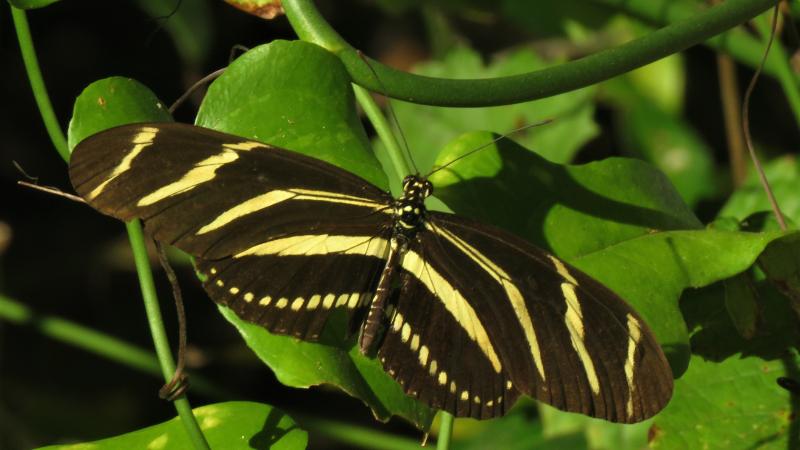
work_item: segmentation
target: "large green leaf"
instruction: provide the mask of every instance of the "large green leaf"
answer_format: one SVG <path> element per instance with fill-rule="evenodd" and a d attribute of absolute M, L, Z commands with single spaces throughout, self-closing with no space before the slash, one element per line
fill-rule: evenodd
<path fill-rule="evenodd" d="M 294 450 L 306 448 L 308 437 L 306 432 L 298 427 L 292 419 L 283 412 L 269 405 L 250 402 L 227 402 L 198 407 L 193 410 L 201 429 L 212 449 L 241 449 L 268 448 L 272 450 Z M 43 447 L 49 450 L 106 450 L 129 449 L 176 450 L 194 448 L 179 418 L 177 417 L 165 422 L 122 435 L 91 442 Z"/>
<path fill-rule="evenodd" d="M 228 67 L 223 75 L 212 83 L 198 113 L 197 125 L 255 139 L 322 159 L 359 175 L 380 187 L 387 188 L 388 183 L 380 165 L 373 155 L 365 132 L 356 113 L 349 75 L 335 56 L 316 45 L 298 41 L 274 41 L 252 49 L 238 58 Z"/>
<path fill-rule="evenodd" d="M 301 388 L 326 384 L 335 386 L 352 396 L 360 399 L 369 406 L 376 418 L 386 421 L 393 415 L 401 416 L 420 428 L 429 428 L 434 414 L 432 410 L 403 393 L 401 386 L 384 372 L 379 362 L 361 355 L 357 345 L 332 335 L 332 331 L 344 329 L 345 324 L 341 322 L 328 325 L 320 343 L 312 343 L 289 337 L 271 334 L 261 327 L 241 320 L 230 309 L 220 306 L 221 312 L 239 331 L 249 346 L 265 364 L 271 367 L 279 381 L 284 385 Z"/>
<path fill-rule="evenodd" d="M 686 296 L 681 303 L 687 319 L 695 330 L 691 339 L 693 354 L 689 369 L 683 377 L 676 382 L 674 397 L 666 410 L 655 418 L 652 447 L 665 449 L 684 448 L 726 449 L 735 448 L 784 449 L 797 447 L 797 435 L 793 425 L 800 402 L 777 384 L 776 379 L 781 376 L 797 377 L 800 372 L 800 361 L 795 350 L 800 340 L 800 325 L 785 299 L 765 281 L 757 285 L 762 324 L 757 335 L 747 340 L 740 336 L 726 311 L 722 294 L 723 287 L 719 283 Z"/>
<path fill-rule="evenodd" d="M 487 130 L 499 133 L 506 133 L 523 125 L 536 123 L 545 119 L 555 119 L 552 123 L 534 128 L 515 134 L 514 138 L 519 140 L 527 147 L 551 160 L 561 162 L 570 161 L 581 146 L 597 134 L 598 129 L 593 119 L 594 106 L 592 101 L 595 89 L 590 87 L 546 99 L 506 106 L 477 108 L 450 108 L 423 106 L 400 102 L 393 102 L 399 124 L 405 134 L 416 165 L 420 172 L 425 173 L 431 168 L 438 152 L 450 141 L 465 132 L 473 130 Z M 478 53 L 470 49 L 462 47 L 453 50 L 441 61 L 428 62 L 417 67 L 416 72 L 426 76 L 460 78 L 483 78 L 510 75 L 543 68 L 547 65 L 528 49 L 512 52 L 486 66 Z"/>
<path fill-rule="evenodd" d="M 586 254 L 647 233 L 678 229 L 700 229 L 702 225 L 683 201 L 663 174 L 648 164 L 634 159 L 614 158 L 583 165 L 562 165 L 549 162 L 507 138 L 465 158 L 434 174 L 431 179 L 435 186 L 435 195 L 455 211 L 499 225 L 565 257 Z M 492 141 L 496 136 L 481 132 L 464 135 L 448 144 L 439 157 L 437 163 L 443 164 Z"/>
<path fill-rule="evenodd" d="M 200 125 L 256 139 L 323 159 L 358 174 L 380 186 L 387 186 L 386 177 L 377 161 L 372 155 L 367 138 L 357 116 L 348 74 L 335 56 L 315 45 L 302 42 L 277 41 L 255 48 L 238 58 L 210 88 L 196 121 Z M 323 384 L 331 384 L 364 401 L 379 419 L 386 420 L 392 415 L 400 415 L 423 429 L 429 427 L 434 412 L 403 393 L 400 386 L 381 369 L 376 361 L 364 357 L 349 343 L 335 338 L 319 343 L 303 342 L 291 337 L 272 335 L 262 328 L 240 320 L 229 309 L 221 308 L 225 317 L 235 325 L 253 351 L 274 370 L 279 380 L 286 385 L 303 388 Z M 345 329 L 345 324 L 339 324 L 338 329 Z"/>

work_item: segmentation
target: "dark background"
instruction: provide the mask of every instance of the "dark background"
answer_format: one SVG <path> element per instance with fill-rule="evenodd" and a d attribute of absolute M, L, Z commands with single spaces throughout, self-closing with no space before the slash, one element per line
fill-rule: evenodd
<path fill-rule="evenodd" d="M 14 162 L 41 183 L 71 191 L 64 163 L 53 148 L 42 123 L 25 74 L 8 8 L 0 8 L 0 45 L 2 68 L 0 115 L 0 226 L 8 236 L 0 238 L 0 293 L 22 303 L 41 316 L 60 316 L 151 350 L 152 345 L 122 224 L 77 203 L 15 185 L 27 177 L 15 167 Z M 232 46 L 239 44 L 250 47 L 278 38 L 290 39 L 294 36 L 284 17 L 268 23 L 219 2 L 211 2 L 214 39 L 206 64 L 192 68 L 182 67 L 170 38 L 157 21 L 130 2 L 63 1 L 28 15 L 43 74 L 60 123 L 65 130 L 75 97 L 92 81 L 114 75 L 128 76 L 146 84 L 167 104 L 177 98 L 196 78 L 227 64 Z M 0 321 L 0 449 L 26 448 L 52 443 L 90 440 L 121 434 L 174 417 L 174 408 L 156 396 L 161 380 L 41 335 L 34 327 Z M 291 412 L 303 412 L 420 438 L 412 427 L 396 419 L 388 426 L 375 422 L 366 407 L 359 401 L 329 389 L 300 390 L 283 387 L 247 349 L 232 326 L 223 319 L 199 287 L 189 266 L 178 266 L 186 299 L 191 353 L 196 372 L 227 387 L 237 398 L 270 403 Z M 390 15 L 366 2 L 340 1 L 322 4 L 325 17 L 352 44 L 403 69 L 427 55 L 424 29 L 416 13 Z M 719 104 L 714 54 L 702 47 L 687 51 L 688 80 L 686 115 L 723 161 L 725 140 Z M 776 148 L 788 148 L 798 137 L 789 111 L 775 82 L 763 81 L 754 100 L 753 135 Z M 474 46 L 486 54 L 532 37 L 502 21 L 484 25 L 455 21 Z M 604 132 L 580 152 L 579 161 L 607 155 L 617 146 L 614 133 Z M 175 343 L 175 319 L 168 285 L 162 273 L 156 272 L 166 323 Z M 195 105 L 189 103 L 178 112 L 177 120 L 192 122 Z M 195 406 L 222 400 L 191 392 L 190 399 Z M 719 204 L 712 202 L 699 208 L 702 220 L 713 216 Z M 605 131 L 610 127 L 609 113 L 600 106 L 596 118 Z M 335 444 L 312 435 L 312 448 L 335 448 Z M 742 68 L 740 78 L 744 84 L 751 72 Z"/>

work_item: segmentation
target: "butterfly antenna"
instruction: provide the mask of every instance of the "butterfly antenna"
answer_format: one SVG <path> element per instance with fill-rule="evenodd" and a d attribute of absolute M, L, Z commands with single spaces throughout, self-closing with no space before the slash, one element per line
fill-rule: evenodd
<path fill-rule="evenodd" d="M 547 119 L 539 122 L 532 123 L 513 130 L 496 138 L 495 139 L 476 148 L 456 158 L 441 166 L 434 169 L 427 174 L 426 178 L 439 171 L 444 169 L 458 161 L 467 157 L 487 147 L 488 147 L 509 136 L 527 129 L 551 123 L 554 119 Z"/>
<path fill-rule="evenodd" d="M 387 103 L 387 107 L 391 118 L 395 125 L 400 135 L 403 146 L 407 154 L 409 160 L 416 174 L 420 172 L 416 166 L 404 133 L 400 125 L 394 110 L 391 104 L 391 99 L 388 95 L 385 86 L 370 63 L 365 55 L 359 50 L 357 50 L 358 55 L 365 63 L 381 89 L 381 93 L 385 98 Z"/>

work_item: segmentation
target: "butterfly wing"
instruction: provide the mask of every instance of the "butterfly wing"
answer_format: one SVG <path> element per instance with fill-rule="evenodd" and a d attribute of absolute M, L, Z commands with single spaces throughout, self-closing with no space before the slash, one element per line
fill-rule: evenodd
<path fill-rule="evenodd" d="M 380 353 L 387 371 L 403 379 L 406 391 L 457 414 L 475 417 L 500 416 L 521 391 L 560 409 L 618 422 L 638 422 L 654 415 L 666 405 L 672 392 L 672 372 L 650 329 L 634 310 L 610 290 L 583 273 L 510 233 L 450 214 L 430 213 L 427 224 L 403 261 L 404 282 Z"/>
<path fill-rule="evenodd" d="M 70 160 L 70 177 L 77 192 L 95 209 L 122 220 L 142 219 L 146 230 L 158 240 L 174 245 L 197 258 L 198 269 L 207 276 L 204 286 L 213 299 L 232 308 L 245 320 L 261 324 L 271 331 L 315 340 L 331 312 L 338 307 L 352 312 L 364 305 L 385 262 L 391 225 L 390 196 L 365 180 L 325 162 L 290 151 L 208 129 L 177 123 L 125 125 L 90 136 L 76 147 Z"/>
<path fill-rule="evenodd" d="M 121 220 L 142 219 L 148 231 L 158 240 L 174 245 L 195 256 L 207 259 L 224 257 L 243 250 L 260 241 L 300 230 L 313 230 L 326 224 L 369 220 L 384 225 L 392 220 L 387 205 L 392 200 L 389 195 L 361 178 L 325 162 L 304 155 L 224 133 L 180 123 L 126 125 L 101 132 L 84 140 L 75 149 L 70 160 L 70 178 L 75 189 L 92 207 Z"/>

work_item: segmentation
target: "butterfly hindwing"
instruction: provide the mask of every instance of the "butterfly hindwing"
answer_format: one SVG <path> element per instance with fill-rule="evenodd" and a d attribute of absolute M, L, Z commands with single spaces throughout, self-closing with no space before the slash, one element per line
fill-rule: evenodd
<path fill-rule="evenodd" d="M 344 310 L 351 319 L 371 301 L 388 251 L 388 235 L 385 231 L 375 236 L 353 235 L 312 235 L 286 236 L 259 244 L 255 250 L 219 260 L 198 260 L 197 268 L 205 277 L 204 287 L 212 299 L 232 309 L 242 319 L 262 326 L 273 333 L 293 336 L 310 341 L 317 341 L 324 326 L 333 312 L 338 309 Z M 350 326 L 351 331 L 357 330 L 357 326 Z"/>
<path fill-rule="evenodd" d="M 401 295 L 394 314 L 409 322 L 411 337 L 404 336 L 402 326 L 398 332 L 389 332 L 382 351 L 387 357 L 404 347 L 417 350 L 404 358 L 404 371 L 413 366 L 414 373 L 405 374 L 406 379 L 430 374 L 430 366 L 421 367 L 419 349 L 426 345 L 429 353 L 449 356 L 437 361 L 437 371 L 447 372 L 449 378 L 476 379 L 469 386 L 483 402 L 499 381 L 507 380 L 512 390 L 527 394 L 561 409 L 619 422 L 636 422 L 653 415 L 667 403 L 672 389 L 671 371 L 651 332 L 639 316 L 613 292 L 576 269 L 549 255 L 510 233 L 453 215 L 431 212 L 424 230 L 418 234 L 418 253 L 424 255 L 424 268 L 415 270 L 414 251 L 410 251 L 402 265 L 417 279 L 404 286 L 412 297 Z M 411 388 L 437 400 L 449 386 L 436 387 L 438 379 L 434 376 Z M 465 414 L 479 417 L 502 414 L 502 410 L 486 410 Z M 414 334 L 427 337 L 417 345 L 411 345 Z M 438 331 L 443 328 L 450 330 L 443 340 Z M 463 400 L 474 401 L 475 394 L 469 392 Z M 421 288 L 433 284 L 438 292 Z M 484 365 L 466 361 L 482 360 Z M 437 391 L 429 395 L 425 389 Z"/>
<path fill-rule="evenodd" d="M 425 253 L 428 235 L 420 233 L 420 240 L 412 244 L 402 263 L 400 287 L 392 301 L 393 308 L 388 315 L 385 334 L 378 355 L 386 371 L 396 379 L 408 394 L 418 398 L 436 408 L 446 410 L 460 417 L 489 418 L 502 415 L 517 399 L 519 392 L 508 384 L 508 375 L 501 370 L 499 357 L 491 351 L 486 353 L 487 331 L 475 318 L 475 311 L 462 299 L 463 286 L 449 283 L 458 267 L 434 263 L 435 255 Z M 449 312 L 445 304 L 451 307 Z"/>

